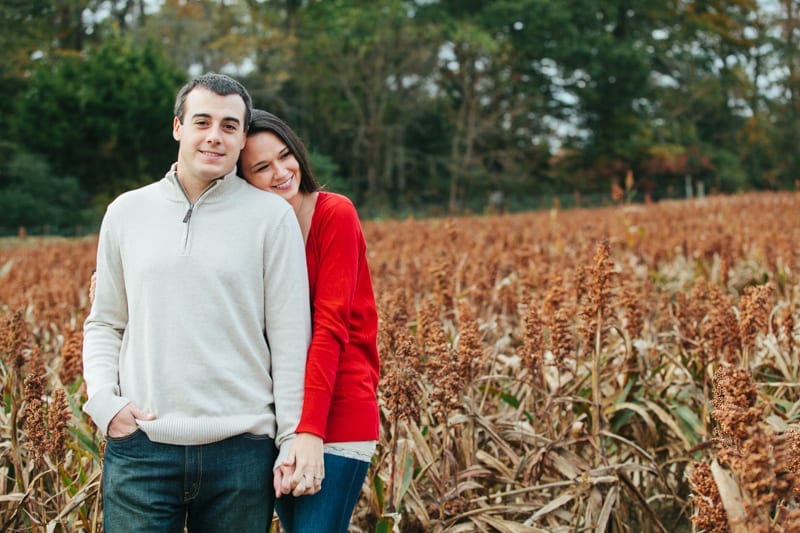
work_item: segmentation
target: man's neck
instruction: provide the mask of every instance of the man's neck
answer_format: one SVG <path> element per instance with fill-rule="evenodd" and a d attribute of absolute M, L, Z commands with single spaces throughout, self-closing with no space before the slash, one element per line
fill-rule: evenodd
<path fill-rule="evenodd" d="M 224 177 L 224 175 L 207 182 L 195 179 L 187 179 L 183 178 L 176 167 L 176 176 L 181 187 L 190 203 L 192 206 L 204 192 L 218 181 Z"/>

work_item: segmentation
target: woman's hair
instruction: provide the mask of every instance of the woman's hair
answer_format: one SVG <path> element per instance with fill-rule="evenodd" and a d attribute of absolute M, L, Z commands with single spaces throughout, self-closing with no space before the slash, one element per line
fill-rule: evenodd
<path fill-rule="evenodd" d="M 253 109 L 247 135 L 248 137 L 263 132 L 271 132 L 285 143 L 298 162 L 301 173 L 299 191 L 307 193 L 316 191 L 321 188 L 313 174 L 306 149 L 303 143 L 297 135 L 283 120 L 271 113 L 260 109 Z M 240 170 L 241 165 L 237 165 Z M 238 174 L 242 174 L 241 169 Z"/>

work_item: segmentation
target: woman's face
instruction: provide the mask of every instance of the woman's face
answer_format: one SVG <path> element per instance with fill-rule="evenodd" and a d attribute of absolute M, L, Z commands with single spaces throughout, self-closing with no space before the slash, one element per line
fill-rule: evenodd
<path fill-rule="evenodd" d="M 277 136 L 270 132 L 259 132 L 247 137 L 246 145 L 241 154 L 241 173 L 249 183 L 260 189 L 277 193 L 289 202 L 298 195 L 301 177 L 301 173 L 299 163 L 287 145 Z"/>

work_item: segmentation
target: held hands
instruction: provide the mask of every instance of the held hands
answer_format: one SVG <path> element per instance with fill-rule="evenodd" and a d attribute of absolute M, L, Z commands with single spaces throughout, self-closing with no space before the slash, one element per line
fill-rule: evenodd
<path fill-rule="evenodd" d="M 299 433 L 292 444 L 288 457 L 274 472 L 274 488 L 277 499 L 283 494 L 291 494 L 296 497 L 315 494 L 320 490 L 324 476 L 323 443 L 321 437 L 308 433 Z"/>
<path fill-rule="evenodd" d="M 155 416 L 153 414 L 140 410 L 131 403 L 128 403 L 114 416 L 109 424 L 107 434 L 109 437 L 118 438 L 124 437 L 139 429 L 135 419 L 146 420 L 154 420 Z"/>

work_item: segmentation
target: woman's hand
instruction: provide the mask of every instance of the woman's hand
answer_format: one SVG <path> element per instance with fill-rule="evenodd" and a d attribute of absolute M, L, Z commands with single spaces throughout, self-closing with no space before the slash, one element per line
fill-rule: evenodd
<path fill-rule="evenodd" d="M 296 497 L 304 495 L 312 495 L 320 491 L 324 475 L 323 440 L 319 437 L 309 433 L 299 433 L 292 444 L 287 460 L 275 470 L 274 487 L 278 498 L 283 494 L 291 494 Z"/>

